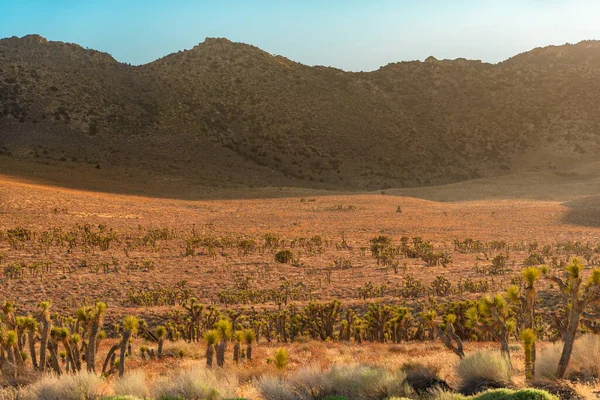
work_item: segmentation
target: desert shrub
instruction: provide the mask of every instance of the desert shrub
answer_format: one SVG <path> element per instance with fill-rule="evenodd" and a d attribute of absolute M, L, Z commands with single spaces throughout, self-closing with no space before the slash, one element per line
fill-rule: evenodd
<path fill-rule="evenodd" d="M 143 399 L 138 397 L 127 395 L 123 395 L 125 396 L 118 396 L 102 397 L 102 400 L 141 400 Z M 167 400 L 165 399 L 160 399 L 163 400 Z"/>
<path fill-rule="evenodd" d="M 480 394 L 471 396 L 465 396 L 455 393 L 442 391 L 434 392 L 428 398 L 431 400 L 560 400 L 555 396 L 545 391 L 534 389 L 529 389 L 513 390 L 501 388 L 502 389 L 492 389 Z"/>
<path fill-rule="evenodd" d="M 0 400 L 16 400 L 20 398 L 18 390 L 15 388 L 9 387 L 5 387 L 7 388 L 0 388 Z"/>
<path fill-rule="evenodd" d="M 186 371 L 181 371 L 172 376 L 166 377 L 157 381 L 152 390 L 153 397 L 162 399 L 169 398 L 177 398 L 201 400 L 215 400 L 225 398 L 235 398 L 235 391 L 237 384 L 237 378 L 229 375 L 218 375 L 202 367 L 196 367 Z"/>
<path fill-rule="evenodd" d="M 283 400 L 294 399 L 317 400 L 325 399 L 329 396 L 338 396 L 342 398 L 366 400 L 380 400 L 395 396 L 403 396 L 412 391 L 404 384 L 405 376 L 401 371 L 396 374 L 391 373 L 383 369 L 364 365 L 346 365 L 342 366 L 335 366 L 325 372 L 316 366 L 303 368 L 295 373 L 286 380 L 275 377 L 263 377 L 257 381 L 257 386 L 265 400 Z"/>
<path fill-rule="evenodd" d="M 102 386 L 103 380 L 95 374 L 83 372 L 75 375 L 64 375 L 60 376 L 52 375 L 47 375 L 31 385 L 21 390 L 19 394 L 19 399 L 54 400 L 82 400 L 80 399 L 91 400 L 102 398 Z"/>
<path fill-rule="evenodd" d="M 585 397 L 578 394 L 577 390 L 571 382 L 564 380 L 538 380 L 533 382 L 533 386 L 538 389 L 541 389 L 547 392 L 557 396 L 561 399 L 578 400 L 584 400 L 590 397 Z"/>
<path fill-rule="evenodd" d="M 256 386 L 265 400 L 296 400 L 293 387 L 287 382 L 281 378 L 270 376 L 263 376 L 256 381 Z"/>
<path fill-rule="evenodd" d="M 451 389 L 445 381 L 439 377 L 437 371 L 425 365 L 418 363 L 407 363 L 402 368 L 406 376 L 405 381 L 415 392 L 419 394 L 436 389 L 440 389 L 447 390 Z"/>
<path fill-rule="evenodd" d="M 505 387 L 511 383 L 511 369 L 508 360 L 498 352 L 486 351 L 472 354 L 466 357 L 460 361 L 457 368 L 457 372 L 461 380 L 460 392 L 469 395 L 477 393 L 490 388 L 501 388 Z"/>
<path fill-rule="evenodd" d="M 280 250 L 282 251 L 278 251 L 275 255 L 275 260 L 279 263 L 290 263 L 292 260 L 294 256 L 293 252 L 290 250 Z"/>
<path fill-rule="evenodd" d="M 140 398 L 145 398 L 149 396 L 149 389 L 145 374 L 141 371 L 137 371 L 126 375 L 121 379 L 114 382 L 113 387 L 113 391 L 115 395 L 122 396 L 134 396 Z"/>
<path fill-rule="evenodd" d="M 565 378 L 575 380 L 590 380 L 600 378 L 600 335 L 595 335 L 589 334 L 581 337 L 575 341 L 573 350 Z M 537 378 L 553 378 L 558 366 L 563 346 L 563 342 L 556 342 L 545 348 L 538 351 L 535 370 Z"/>
<path fill-rule="evenodd" d="M 508 389 L 492 389 L 471 398 L 474 400 L 559 400 L 557 397 L 547 392 L 535 389 L 522 389 L 517 391 Z"/>

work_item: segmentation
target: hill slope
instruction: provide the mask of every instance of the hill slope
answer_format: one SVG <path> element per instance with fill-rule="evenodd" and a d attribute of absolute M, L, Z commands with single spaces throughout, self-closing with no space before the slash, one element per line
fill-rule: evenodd
<path fill-rule="evenodd" d="M 572 45 L 535 49 L 495 65 L 465 60 L 439 61 L 431 57 L 424 62 L 405 62 L 389 65 L 369 73 L 351 73 L 324 67 L 310 67 L 267 53 L 255 47 L 222 39 L 209 39 L 188 51 L 179 52 L 139 67 L 119 63 L 106 54 L 34 35 L 0 40 L 0 157 L 74 167 L 82 164 L 125 171 L 123 178 L 138 179 L 141 175 L 211 186 L 291 186 L 350 190 L 440 184 L 526 171 L 561 171 L 579 163 L 595 162 L 600 146 L 600 42 L 587 41 Z"/>

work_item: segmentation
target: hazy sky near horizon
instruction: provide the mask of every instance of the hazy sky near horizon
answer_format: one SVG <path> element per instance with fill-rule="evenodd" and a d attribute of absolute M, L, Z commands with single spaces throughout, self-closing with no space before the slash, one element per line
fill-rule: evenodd
<path fill-rule="evenodd" d="M 323 65 L 356 71 L 369 71 L 392 62 L 422 59 L 432 55 L 440 59 L 461 57 L 489 62 L 498 62 L 534 47 L 572 43 L 587 39 L 600 39 L 600 1 L 582 0 L 276 0 L 0 0 L 0 38 L 37 33 L 49 39 L 75 43 L 109 53 L 119 61 L 134 64 L 147 63 L 170 53 L 191 48 L 208 37 L 225 37 L 231 40 L 255 45 L 272 54 L 278 54 L 307 65 Z"/>

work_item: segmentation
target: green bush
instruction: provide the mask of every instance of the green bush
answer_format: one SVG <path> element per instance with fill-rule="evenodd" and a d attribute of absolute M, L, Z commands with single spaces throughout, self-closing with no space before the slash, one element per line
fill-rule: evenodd
<path fill-rule="evenodd" d="M 285 348 L 280 348 L 275 351 L 274 356 L 274 362 L 277 369 L 282 370 L 287 366 L 288 362 L 288 353 Z"/>

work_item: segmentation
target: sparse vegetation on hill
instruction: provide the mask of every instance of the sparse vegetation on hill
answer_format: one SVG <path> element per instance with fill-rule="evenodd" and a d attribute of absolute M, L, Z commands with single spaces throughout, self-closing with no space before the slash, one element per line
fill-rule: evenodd
<path fill-rule="evenodd" d="M 351 73 L 324 67 L 309 67 L 266 53 L 255 47 L 222 39 L 209 39 L 188 51 L 178 52 L 142 66 L 125 65 L 102 53 L 32 35 L 21 38 L 8 38 L 0 41 L 0 152 L 1 156 L 61 165 L 88 164 L 92 167 L 139 171 L 212 186 L 293 186 L 341 189 L 356 189 L 430 185 L 529 170 L 561 171 L 573 164 L 597 159 L 599 118 L 593 107 L 598 101 L 600 45 L 595 41 L 533 50 L 495 65 L 465 60 L 393 63 L 370 73 Z"/>

